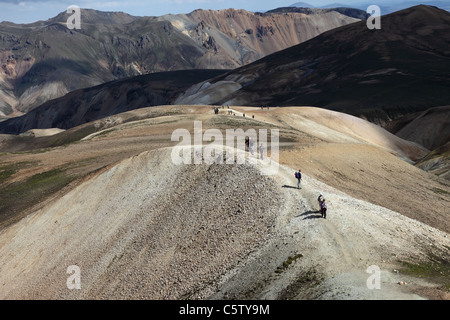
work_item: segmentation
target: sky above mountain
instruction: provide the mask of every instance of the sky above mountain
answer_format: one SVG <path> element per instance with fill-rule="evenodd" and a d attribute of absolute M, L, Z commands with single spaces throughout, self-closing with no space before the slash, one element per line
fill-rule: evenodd
<path fill-rule="evenodd" d="M 250 11 L 265 11 L 279 7 L 283 7 L 290 6 L 298 1 L 292 0 L 183 0 L 127 0 L 123 1 L 109 0 L 40 0 L 36 1 L 28 0 L 0 0 L 0 21 L 10 21 L 16 23 L 29 23 L 41 20 L 46 20 L 57 15 L 58 13 L 63 12 L 71 5 L 76 5 L 82 8 L 94 9 L 104 11 L 121 11 L 136 16 L 158 16 L 171 13 L 173 14 L 188 13 L 197 9 L 212 9 L 216 10 L 229 8 L 242 9 Z M 304 2 L 317 7 L 326 5 L 332 3 L 342 3 L 348 5 L 355 5 L 364 1 L 362 0 L 344 0 L 340 1 L 328 0 L 309 0 Z M 379 4 L 381 5 L 388 0 L 372 0 L 373 4 Z M 432 0 L 413 0 L 408 2 L 424 3 L 425 4 Z M 401 3 L 405 2 L 405 0 L 389 0 L 389 4 Z"/>

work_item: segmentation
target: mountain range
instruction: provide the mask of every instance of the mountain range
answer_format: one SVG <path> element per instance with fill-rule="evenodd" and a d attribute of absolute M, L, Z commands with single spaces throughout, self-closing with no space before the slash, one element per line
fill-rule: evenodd
<path fill-rule="evenodd" d="M 414 6 L 422 4 L 430 6 L 434 6 L 445 10 L 450 11 L 450 3 L 447 1 L 438 0 L 424 1 L 415 1 L 405 1 L 399 2 L 387 1 L 367 2 L 363 1 L 355 3 L 353 3 L 350 5 L 343 3 L 332 3 L 325 5 L 319 6 L 315 6 L 305 2 L 297 2 L 289 6 L 291 7 L 312 8 L 322 8 L 351 7 L 360 9 L 366 11 L 370 5 L 379 5 L 382 15 L 388 14 Z"/>
<path fill-rule="evenodd" d="M 187 105 L 191 104 L 266 106 L 317 106 L 361 117 L 384 126 L 393 133 L 421 144 L 431 152 L 429 161 L 422 163 L 423 168 L 433 168 L 446 174 L 449 166 L 448 149 L 449 136 L 445 128 L 448 122 L 448 102 L 450 98 L 450 12 L 429 6 L 416 6 L 383 17 L 382 30 L 369 30 L 365 22 L 355 17 L 362 11 L 351 11 L 355 22 L 324 32 L 309 40 L 271 54 L 262 49 L 274 48 L 272 36 L 281 35 L 282 27 L 272 34 L 261 31 L 259 41 L 247 43 L 258 45 L 260 52 L 268 53 L 263 58 L 228 71 L 222 63 L 219 69 L 192 69 L 128 77 L 125 68 L 102 68 L 103 74 L 114 78 L 114 71 L 123 70 L 121 79 L 105 82 L 98 76 L 99 85 L 76 90 L 26 111 L 24 115 L 0 122 L 0 134 L 21 134 L 34 129 L 58 128 L 66 130 L 125 111 L 151 106 L 172 104 Z M 46 75 L 55 79 L 64 75 L 70 83 L 74 83 L 70 75 L 86 71 L 88 75 L 95 70 L 79 64 L 59 61 L 68 68 L 44 63 L 33 64 L 31 58 L 29 71 L 25 72 L 24 60 L 20 60 L 10 74 L 21 75 L 15 83 L 24 85 L 27 79 L 36 79 L 36 86 L 31 86 L 42 98 L 50 86 L 59 86 L 47 81 Z M 313 14 L 313 9 L 279 8 L 275 12 L 257 15 L 235 10 L 216 12 L 197 11 L 193 13 L 206 26 L 214 25 L 230 35 L 237 27 L 227 29 L 216 20 L 207 20 L 207 16 L 230 15 L 229 20 L 255 16 L 276 19 L 282 15 L 293 17 L 330 14 L 340 17 L 345 15 L 337 11 L 322 10 Z M 111 27 L 118 23 L 133 22 L 135 18 L 121 13 L 108 15 L 101 13 L 98 20 Z M 162 17 L 163 26 L 172 26 L 172 33 L 185 34 L 178 31 L 186 27 L 187 16 Z M 212 53 L 206 48 L 199 61 L 209 54 L 216 57 L 225 56 L 227 42 L 212 32 L 212 38 L 223 40 L 215 42 L 218 53 Z M 54 145 L 73 140 L 64 138 L 53 142 L 38 143 L 34 147 Z M 14 150 L 31 149 L 37 141 L 24 141 L 26 145 L 17 145 Z M 58 24 L 52 25 L 62 32 L 67 32 L 75 37 L 80 35 Z M 423 113 L 428 114 L 427 121 L 411 121 Z M 256 35 L 244 31 L 250 41 Z M 17 139 L 9 139 L 8 145 L 17 144 Z M 78 86 L 85 79 L 79 75 Z M 436 107 L 440 112 L 428 110 Z M 44 27 L 38 23 L 32 27 Z M 437 129 L 436 123 L 443 125 Z"/>
<path fill-rule="evenodd" d="M 433 7 L 425 6 L 417 6 L 384 16 L 382 20 L 382 28 L 378 30 L 368 30 L 365 20 L 328 31 L 308 41 L 275 53 L 225 74 L 192 87 L 176 100 L 176 103 L 187 104 L 193 103 L 243 105 L 259 106 L 264 105 L 276 106 L 309 105 L 322 107 L 364 117 L 370 120 L 381 124 L 406 114 L 423 111 L 431 107 L 447 105 L 450 97 L 450 12 Z"/>
<path fill-rule="evenodd" d="M 138 17 L 119 12 L 104 12 L 88 9 L 81 9 L 81 29 L 68 29 L 66 25 L 69 14 L 64 12 L 51 19 L 30 24 L 0 23 L 0 117 L 7 118 L 24 114 L 47 101 L 77 89 L 90 87 L 114 80 L 157 72 L 193 69 L 234 69 L 272 53 L 310 39 L 327 30 L 358 21 L 364 12 L 354 9 L 348 10 L 314 9 L 307 12 L 294 12 L 251 13 L 244 10 L 197 10 L 188 14 L 168 15 L 157 17 Z"/>
<path fill-rule="evenodd" d="M 325 32 L 310 40 L 266 56 L 258 60 L 214 77 L 191 84 L 182 91 L 178 85 L 176 92 L 164 94 L 166 98 L 152 101 L 161 104 L 226 104 L 259 106 L 314 105 L 365 117 L 372 121 L 382 123 L 409 113 L 424 111 L 431 107 L 447 105 L 450 98 L 449 84 L 450 80 L 450 31 L 450 13 L 433 7 L 419 6 L 384 16 L 382 30 L 369 30 L 363 20 Z M 130 78 L 116 84 L 100 86 L 88 91 L 99 95 L 96 99 L 84 99 L 82 110 L 103 110 L 86 116 L 74 110 L 75 106 L 80 106 L 81 100 L 77 97 L 86 91 L 75 92 L 44 104 L 26 115 L 8 120 L 0 123 L 0 132 L 17 134 L 33 128 L 39 129 L 57 127 L 65 129 L 112 114 L 114 110 L 128 110 L 155 104 L 145 98 L 141 104 L 126 105 L 107 104 L 108 98 L 99 99 L 102 94 L 119 84 L 124 92 L 135 89 Z M 21 79 L 27 79 L 46 63 L 41 63 L 31 68 Z M 43 74 L 36 73 L 36 79 L 48 87 L 48 82 L 42 80 Z M 77 121 L 68 121 L 68 114 L 78 114 Z M 49 74 L 69 74 L 54 67 L 54 72 Z M 144 77 L 136 82 L 142 83 L 144 78 L 150 81 L 151 77 Z M 115 96 L 109 91 L 108 96 Z M 108 106 L 99 107 L 103 103 Z M 49 118 L 49 110 L 53 110 Z"/>

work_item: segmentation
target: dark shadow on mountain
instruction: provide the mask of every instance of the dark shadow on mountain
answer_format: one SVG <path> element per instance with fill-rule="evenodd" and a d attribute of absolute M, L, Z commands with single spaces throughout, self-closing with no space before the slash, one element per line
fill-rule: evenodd
<path fill-rule="evenodd" d="M 276 52 L 215 79 L 214 83 L 221 81 L 236 81 L 243 86 L 215 103 L 220 104 L 229 101 L 239 101 L 240 105 L 255 106 L 317 106 L 358 116 L 364 116 L 367 120 L 381 124 L 404 115 L 423 111 L 433 107 L 449 105 L 450 91 L 449 35 L 450 13 L 435 7 L 420 5 L 387 15 L 382 18 L 382 28 L 378 30 L 370 30 L 364 20 L 333 29 L 298 45 Z M 253 83 L 245 85 L 251 77 Z"/>
<path fill-rule="evenodd" d="M 178 95 L 193 84 L 218 76 L 229 71 L 212 69 L 198 70 L 182 70 L 150 74 L 111 81 L 97 86 L 73 91 L 62 97 L 49 101 L 34 109 L 22 116 L 10 119 L 0 123 L 0 132 L 10 134 L 19 134 L 31 129 L 55 128 L 68 129 L 115 114 L 146 107 L 171 104 Z"/>

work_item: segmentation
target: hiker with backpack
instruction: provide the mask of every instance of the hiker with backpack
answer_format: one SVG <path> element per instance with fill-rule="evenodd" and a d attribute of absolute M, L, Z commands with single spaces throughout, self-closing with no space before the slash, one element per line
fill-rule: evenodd
<path fill-rule="evenodd" d="M 296 173 L 295 171 L 295 178 L 297 178 L 297 189 L 300 189 L 301 181 L 302 177 L 300 168 Z"/>
<path fill-rule="evenodd" d="M 319 212 L 321 212 L 321 208 L 322 208 L 321 204 L 323 199 L 323 196 L 321 192 L 320 195 L 319 194 L 317 201 L 318 199 L 319 208 Z"/>
<path fill-rule="evenodd" d="M 322 198 L 322 200 L 320 204 L 321 208 L 321 214 L 324 219 L 326 219 L 326 215 L 327 207 L 325 198 Z"/>

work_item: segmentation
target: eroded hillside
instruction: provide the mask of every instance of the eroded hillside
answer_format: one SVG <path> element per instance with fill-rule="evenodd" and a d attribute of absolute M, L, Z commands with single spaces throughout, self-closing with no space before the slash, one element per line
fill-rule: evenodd
<path fill-rule="evenodd" d="M 11 187 L 29 182 L 51 184 L 48 173 L 58 169 L 59 175 L 73 177 L 65 188 L 41 193 L 41 202 L 31 203 L 27 210 L 10 214 L 0 233 L 0 295 L 4 298 L 84 299 L 89 298 L 151 299 L 203 298 L 336 299 L 396 299 L 447 298 L 448 271 L 445 267 L 450 245 L 447 213 L 449 186 L 445 181 L 410 164 L 408 159 L 425 151 L 421 147 L 373 127 L 370 123 L 350 116 L 315 108 L 270 108 L 232 107 L 233 116 L 224 108 L 216 116 L 210 106 L 167 106 L 136 110 L 96 122 L 97 130 L 76 143 L 28 152 L 2 154 L 2 194 Z M 183 128 L 193 132 L 193 121 L 201 121 L 204 130 L 233 128 L 278 129 L 280 133 L 279 168 L 273 176 L 262 176 L 259 171 L 265 164 L 254 155 L 245 153 L 250 161 L 244 165 L 226 164 L 175 165 L 171 158 L 174 142 L 170 141 L 173 130 Z M 81 290 L 68 290 L 66 268 L 76 264 L 82 271 Z M 381 290 L 368 290 L 366 269 L 372 265 L 380 266 L 382 281 Z M 406 266 L 411 265 L 431 265 L 442 273 L 411 276 Z M 322 192 L 328 201 L 327 219 L 321 218 L 317 211 L 317 195 Z M 297 190 L 293 172 L 301 167 L 304 176 L 302 188 Z M 25 194 L 10 193 L 11 197 L 23 200 Z M 69 130 L 48 137 L 71 134 L 77 133 Z M 5 166 L 22 164 L 14 170 Z"/>

